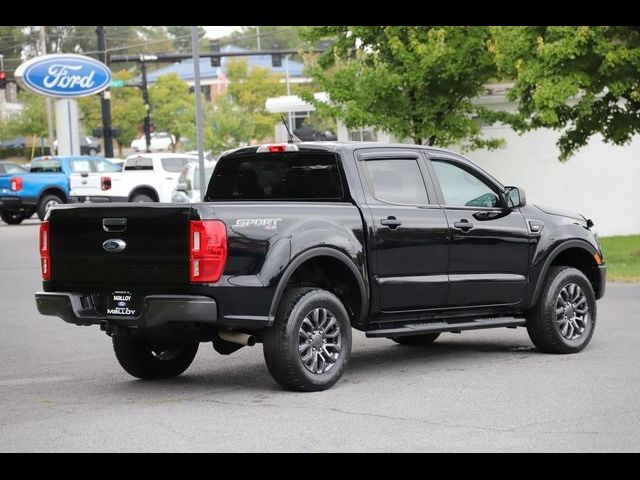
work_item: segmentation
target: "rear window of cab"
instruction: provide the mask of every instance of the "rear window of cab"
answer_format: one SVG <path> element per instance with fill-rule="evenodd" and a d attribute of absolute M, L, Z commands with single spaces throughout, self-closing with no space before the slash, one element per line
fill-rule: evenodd
<path fill-rule="evenodd" d="M 315 201 L 339 201 L 345 198 L 345 191 L 336 155 L 327 153 L 286 152 L 282 153 L 259 153 L 233 156 L 221 158 L 216 166 L 207 191 L 207 199 L 215 201 L 230 200 L 257 200 L 276 201 L 280 200 Z"/>

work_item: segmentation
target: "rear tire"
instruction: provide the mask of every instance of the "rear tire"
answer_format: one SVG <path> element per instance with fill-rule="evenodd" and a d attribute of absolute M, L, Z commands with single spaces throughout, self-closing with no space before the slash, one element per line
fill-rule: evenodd
<path fill-rule="evenodd" d="M 197 352 L 199 343 L 162 342 L 158 342 L 145 338 L 139 338 L 121 335 L 115 335 L 113 339 L 113 347 L 117 360 L 126 372 L 135 377 L 146 380 L 153 380 L 173 378 L 183 373 L 191 364 Z"/>
<path fill-rule="evenodd" d="M 399 344 L 405 346 L 422 346 L 430 344 L 434 342 L 440 335 L 440 333 L 430 333 L 432 334 L 412 335 L 396 337 L 390 337 L 390 339 Z"/>
<path fill-rule="evenodd" d="M 63 204 L 65 202 L 61 198 L 56 195 L 48 194 L 43 197 L 40 201 L 37 207 L 37 212 L 38 218 L 42 221 L 44 220 L 47 213 L 50 208 L 54 206 L 59 204 Z"/>
<path fill-rule="evenodd" d="M 10 225 L 17 225 L 21 223 L 26 217 L 25 212 L 15 211 L 6 211 L 2 210 L 4 211 L 0 211 L 0 218 L 6 223 Z"/>
<path fill-rule="evenodd" d="M 151 197 L 145 194 L 137 194 L 132 197 L 131 202 L 134 203 L 153 203 L 154 201 Z"/>
<path fill-rule="evenodd" d="M 564 354 L 577 353 L 586 347 L 590 341 L 595 329 L 596 319 L 596 300 L 592 285 L 582 272 L 574 268 L 563 266 L 550 268 L 545 279 L 538 299 L 534 307 L 528 312 L 526 326 L 530 337 L 535 346 L 540 350 L 547 353 Z"/>
<path fill-rule="evenodd" d="M 285 292 L 279 306 L 274 325 L 264 333 L 264 354 L 267 366 L 274 379 L 286 389 L 294 391 L 319 391 L 328 389 L 338 381 L 347 366 L 351 351 L 351 328 L 349 316 L 341 301 L 333 294 L 327 291 L 315 288 L 292 288 Z"/>

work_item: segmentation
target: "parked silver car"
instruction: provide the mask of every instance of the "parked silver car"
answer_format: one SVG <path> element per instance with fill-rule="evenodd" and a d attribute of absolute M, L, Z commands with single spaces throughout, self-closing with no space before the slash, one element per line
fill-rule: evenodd
<path fill-rule="evenodd" d="M 171 197 L 172 203 L 191 203 L 200 201 L 200 190 L 199 167 L 198 162 L 190 162 L 183 167 Z M 211 177 L 217 160 L 205 160 L 205 180 L 206 182 L 205 189 Z"/>

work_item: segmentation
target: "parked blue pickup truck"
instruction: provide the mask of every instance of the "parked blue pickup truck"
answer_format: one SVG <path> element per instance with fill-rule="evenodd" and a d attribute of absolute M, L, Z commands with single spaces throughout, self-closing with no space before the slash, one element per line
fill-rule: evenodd
<path fill-rule="evenodd" d="M 44 219 L 47 212 L 53 205 L 66 203 L 69 195 L 69 177 L 71 173 L 110 172 L 120 171 L 120 166 L 104 158 L 87 156 L 45 156 L 36 158 L 32 161 L 30 172 L 15 174 L 0 174 L 0 218 L 7 224 L 17 224 L 37 213 L 40 220 Z"/>

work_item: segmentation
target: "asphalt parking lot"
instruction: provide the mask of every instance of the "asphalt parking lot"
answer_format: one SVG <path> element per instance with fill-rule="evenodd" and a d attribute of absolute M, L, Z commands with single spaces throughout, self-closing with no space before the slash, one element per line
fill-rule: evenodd
<path fill-rule="evenodd" d="M 75 327 L 55 318 L 38 315 L 32 294 L 41 287 L 37 246 L 38 221 L 30 220 L 19 226 L 0 225 L 0 331 L 0 451 L 438 451 L 640 451 L 640 285 L 608 284 L 606 297 L 598 303 L 598 324 L 591 345 L 579 355 L 557 356 L 538 353 L 532 346 L 524 329 L 504 329 L 444 335 L 429 347 L 401 347 L 386 339 L 368 339 L 356 331 L 351 362 L 342 380 L 329 391 L 310 394 L 283 392 L 267 373 L 260 346 L 243 349 L 229 356 L 219 356 L 209 344 L 202 344 L 193 366 L 182 376 L 172 381 L 144 382 L 129 377 L 116 362 L 109 338 L 96 327 Z"/>

